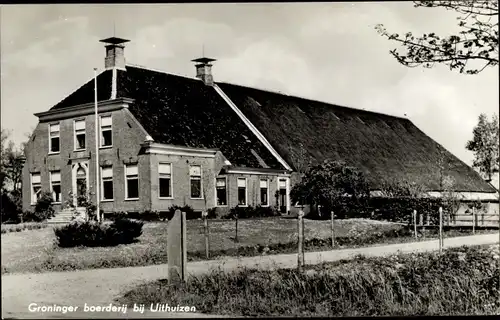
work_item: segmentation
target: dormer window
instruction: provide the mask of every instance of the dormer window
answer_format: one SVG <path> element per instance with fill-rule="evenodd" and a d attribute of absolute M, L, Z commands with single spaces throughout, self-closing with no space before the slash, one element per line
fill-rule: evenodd
<path fill-rule="evenodd" d="M 58 122 L 57 124 L 53 124 L 49 125 L 49 152 L 52 153 L 59 153 L 60 151 L 60 126 Z"/>
<path fill-rule="evenodd" d="M 76 120 L 74 123 L 75 150 L 84 150 L 86 147 L 86 139 L 85 124 L 85 120 Z"/>

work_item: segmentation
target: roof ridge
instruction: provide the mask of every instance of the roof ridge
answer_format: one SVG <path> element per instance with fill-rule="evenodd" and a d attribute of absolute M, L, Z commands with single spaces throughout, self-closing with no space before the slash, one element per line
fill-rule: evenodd
<path fill-rule="evenodd" d="M 383 115 L 395 118 L 407 120 L 411 121 L 409 118 L 392 114 L 388 114 L 388 113 L 370 110 L 362 109 L 334 104 L 330 102 L 309 98 L 297 95 L 292 95 L 281 92 L 257 87 L 253 87 L 237 84 L 222 81 L 218 81 L 215 83 L 231 85 L 254 90 L 262 91 L 270 93 L 304 100 L 314 102 L 325 104 L 333 107 L 337 107 L 349 109 L 364 112 L 371 113 L 379 115 Z"/>
<path fill-rule="evenodd" d="M 175 76 L 186 78 L 193 80 L 197 80 L 201 81 L 201 79 L 184 75 L 174 73 L 163 70 L 148 67 L 141 65 L 128 63 L 127 62 L 126 67 L 133 67 L 142 69 L 146 70 L 151 71 L 162 73 Z"/>

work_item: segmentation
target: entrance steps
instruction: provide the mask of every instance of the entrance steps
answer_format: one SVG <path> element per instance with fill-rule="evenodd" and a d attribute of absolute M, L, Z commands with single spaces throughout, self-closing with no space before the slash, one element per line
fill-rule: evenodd
<path fill-rule="evenodd" d="M 64 209 L 56 213 L 54 217 L 51 218 L 46 221 L 50 224 L 67 224 L 71 222 L 73 216 L 81 216 L 85 217 L 86 213 L 86 208 L 84 207 L 77 207 L 76 210 L 76 214 L 74 213 L 75 209 L 72 208 L 68 209 Z"/>

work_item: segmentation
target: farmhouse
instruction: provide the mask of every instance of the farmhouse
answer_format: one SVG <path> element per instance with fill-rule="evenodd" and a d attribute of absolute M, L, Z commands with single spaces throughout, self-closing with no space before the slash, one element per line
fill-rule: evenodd
<path fill-rule="evenodd" d="M 42 191 L 51 191 L 57 211 L 66 201 L 75 201 L 68 194 L 89 195 L 95 202 L 96 169 L 100 188 L 100 207 L 104 212 L 157 210 L 163 211 L 174 205 L 189 205 L 199 211 L 213 207 L 223 210 L 236 206 L 277 206 L 283 214 L 295 210 L 289 196 L 299 168 L 305 161 L 315 163 L 328 159 L 343 160 L 365 172 L 375 193 L 384 180 L 414 181 L 438 196 L 441 191 L 439 177 L 444 168 L 437 163 L 445 163 L 445 174 L 455 181 L 454 188 L 467 199 L 498 200 L 496 190 L 482 179 L 476 172 L 422 132 L 408 119 L 320 102 L 232 84 L 214 81 L 211 70 L 214 59 L 203 57 L 195 60 L 196 77 L 185 77 L 126 63 L 124 51 L 127 40 L 114 37 L 102 40 L 106 47 L 105 68 L 97 77 L 98 122 L 94 117 L 95 83 L 93 78 L 47 111 L 35 114 L 39 122 L 28 144 L 23 177 L 23 208 L 31 211 Z M 99 167 L 96 167 L 96 138 L 99 151 Z"/>

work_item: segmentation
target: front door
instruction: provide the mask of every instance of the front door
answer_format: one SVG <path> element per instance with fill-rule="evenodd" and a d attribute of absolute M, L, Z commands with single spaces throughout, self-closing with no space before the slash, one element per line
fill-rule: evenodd
<path fill-rule="evenodd" d="M 79 207 L 83 206 L 83 202 L 86 199 L 88 190 L 88 166 L 84 163 L 78 163 L 73 165 L 73 193 L 76 197 L 74 200 L 74 205 Z"/>

